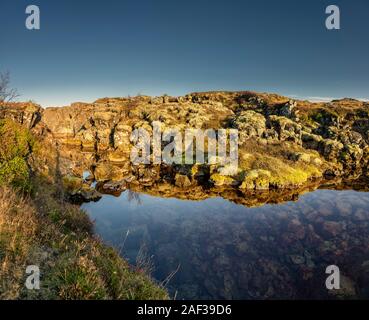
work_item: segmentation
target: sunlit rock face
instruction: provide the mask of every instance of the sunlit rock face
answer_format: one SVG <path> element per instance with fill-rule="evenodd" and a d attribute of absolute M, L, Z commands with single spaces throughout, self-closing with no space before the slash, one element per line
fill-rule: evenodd
<path fill-rule="evenodd" d="M 181 97 L 155 97 L 141 96 L 130 98 L 104 98 L 91 103 L 75 103 L 66 107 L 43 109 L 32 103 L 0 104 L 0 118 L 10 118 L 30 128 L 48 147 L 44 153 L 43 170 L 57 171 L 62 175 L 81 176 L 86 169 L 103 188 L 106 183 L 111 183 L 107 187 L 115 192 L 129 184 L 149 186 L 168 182 L 172 185 L 185 190 L 197 186 L 232 190 L 236 193 L 264 192 L 270 190 L 295 189 L 328 179 L 354 179 L 367 176 L 367 166 L 369 158 L 368 136 L 369 128 L 369 103 L 348 99 L 323 103 L 312 103 L 305 101 L 296 101 L 274 94 L 262 94 L 247 91 L 243 92 L 216 92 L 194 93 Z M 224 173 L 230 170 L 220 165 L 178 165 L 169 167 L 162 165 L 132 165 L 130 158 L 132 148 L 131 135 L 134 129 L 143 128 L 152 134 L 154 121 L 159 121 L 163 128 L 173 128 L 182 132 L 186 129 L 237 129 L 239 134 L 239 165 L 230 176 Z"/>
<path fill-rule="evenodd" d="M 30 129 L 34 128 L 37 123 L 41 120 L 42 111 L 43 111 L 41 107 L 32 103 L 10 103 L 0 102 L 0 119 L 4 118 L 8 118 L 26 126 L 26 127 Z"/>

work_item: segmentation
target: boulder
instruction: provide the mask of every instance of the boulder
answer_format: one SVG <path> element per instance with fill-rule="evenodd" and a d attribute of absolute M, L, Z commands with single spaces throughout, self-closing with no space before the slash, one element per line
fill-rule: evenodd
<path fill-rule="evenodd" d="M 228 176 L 224 176 L 220 174 L 216 173 L 214 174 L 212 174 L 210 178 L 210 182 L 211 182 L 216 186 L 229 186 L 234 185 L 237 183 L 232 177 Z"/>
<path fill-rule="evenodd" d="M 247 172 L 243 181 L 239 188 L 241 189 L 258 190 L 268 190 L 269 188 L 269 183 L 271 175 L 270 171 L 259 169 L 255 169 L 248 172 Z"/>
<path fill-rule="evenodd" d="M 248 111 L 243 111 L 235 117 L 232 121 L 232 126 L 240 131 L 240 142 L 243 143 L 248 139 L 255 137 L 261 137 L 266 129 L 266 121 L 265 117 L 261 114 L 255 111 L 247 110 Z"/>
<path fill-rule="evenodd" d="M 175 185 L 181 188 L 187 188 L 191 186 L 191 182 L 187 175 L 177 174 L 176 173 L 175 180 Z"/>

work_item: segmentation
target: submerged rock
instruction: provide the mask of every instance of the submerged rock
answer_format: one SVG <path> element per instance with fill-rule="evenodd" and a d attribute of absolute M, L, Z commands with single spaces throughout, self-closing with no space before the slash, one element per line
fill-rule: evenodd
<path fill-rule="evenodd" d="M 297 255 L 290 255 L 290 257 L 291 261 L 295 264 L 300 265 L 305 263 L 305 258 L 303 256 Z"/>

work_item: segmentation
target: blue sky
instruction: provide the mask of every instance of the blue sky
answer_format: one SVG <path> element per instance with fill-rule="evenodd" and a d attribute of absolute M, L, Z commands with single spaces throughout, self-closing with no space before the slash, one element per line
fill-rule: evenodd
<path fill-rule="evenodd" d="M 0 70 L 10 70 L 12 77 L 12 83 L 22 95 L 21 100 L 32 99 L 44 106 L 55 105 L 65 105 L 75 101 L 92 101 L 100 97 L 134 95 L 138 94 L 159 95 L 164 94 L 179 95 L 194 91 L 217 90 L 253 90 L 267 92 L 274 92 L 297 97 L 308 97 L 320 99 L 346 97 L 369 98 L 369 0 L 300 0 L 242 0 L 199 0 L 195 1 L 143 0 L 130 1 L 120 0 L 95 1 L 91 0 L 0 0 Z M 30 4 L 39 5 L 41 12 L 41 31 L 30 31 L 25 28 L 25 7 Z M 325 8 L 332 3 L 341 8 L 341 31 L 328 31 L 325 27 Z"/>

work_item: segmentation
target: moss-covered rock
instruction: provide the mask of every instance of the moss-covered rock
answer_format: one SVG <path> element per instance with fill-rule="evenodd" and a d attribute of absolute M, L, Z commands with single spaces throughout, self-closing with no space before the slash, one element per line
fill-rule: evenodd
<path fill-rule="evenodd" d="M 269 190 L 269 187 L 271 175 L 270 171 L 259 169 L 255 169 L 247 172 L 243 181 L 239 188 L 242 189 L 255 190 L 253 189 L 260 190 Z"/>
<path fill-rule="evenodd" d="M 187 175 L 180 174 L 176 174 L 175 177 L 175 185 L 182 188 L 187 188 L 191 186 L 191 182 Z"/>
<path fill-rule="evenodd" d="M 237 183 L 233 178 L 229 176 L 225 176 L 218 173 L 215 173 L 211 175 L 210 180 L 215 186 L 227 186 L 234 185 Z"/>

